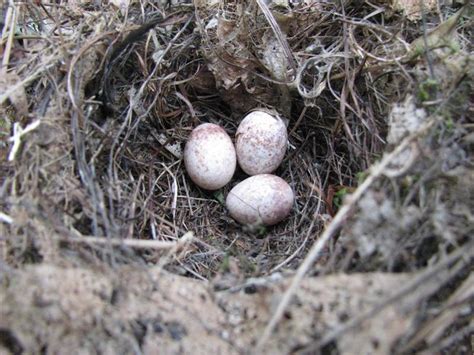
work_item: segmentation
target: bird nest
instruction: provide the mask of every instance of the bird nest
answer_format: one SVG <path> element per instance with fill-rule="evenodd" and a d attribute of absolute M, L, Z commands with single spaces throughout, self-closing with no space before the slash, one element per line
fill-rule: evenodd
<path fill-rule="evenodd" d="M 468 329 L 467 317 L 449 317 L 437 328 L 444 337 L 441 341 L 423 335 L 433 317 L 429 310 L 438 301 L 448 305 L 457 287 L 462 290 L 472 252 L 472 152 L 472 105 L 468 99 L 473 71 L 466 4 L 423 9 L 374 3 L 338 2 L 197 1 L 160 3 L 115 1 L 101 7 L 89 1 L 46 5 L 35 3 L 12 4 L 3 8 L 2 40 L 3 64 L 0 82 L 2 110 L 0 131 L 1 211 L 1 267 L 12 271 L 30 264 L 108 267 L 128 264 L 145 271 L 151 265 L 175 274 L 211 283 L 214 290 L 242 290 L 252 279 L 290 275 L 298 269 L 295 283 L 286 292 L 294 292 L 303 275 L 321 276 L 336 273 L 372 272 L 413 274 L 403 295 L 386 295 L 386 301 L 408 302 L 412 323 L 387 341 L 400 352 L 415 348 L 446 349 L 453 345 L 452 329 Z M 184 145 L 192 129 L 204 121 L 221 125 L 232 138 L 243 115 L 256 107 L 275 110 L 288 121 L 289 150 L 275 174 L 288 181 L 296 196 L 291 215 L 276 226 L 264 228 L 241 225 L 232 219 L 223 204 L 230 189 L 247 175 L 238 169 L 231 183 L 214 193 L 195 186 L 185 172 L 182 156 Z M 351 313 L 350 318 L 337 320 L 344 326 L 314 330 L 319 335 L 292 347 L 308 351 L 333 345 L 338 336 L 365 319 Z M 289 295 L 266 326 L 263 345 L 289 305 Z M 414 303 L 426 307 L 416 319 Z M 240 346 L 250 348 L 254 339 Z"/>

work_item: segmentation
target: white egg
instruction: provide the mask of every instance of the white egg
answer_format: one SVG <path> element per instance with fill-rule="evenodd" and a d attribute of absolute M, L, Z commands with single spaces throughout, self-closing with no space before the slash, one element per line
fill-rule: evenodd
<path fill-rule="evenodd" d="M 246 116 L 242 121 L 239 126 L 236 133 L 236 152 L 239 165 L 247 174 L 252 175 L 270 173 L 276 170 L 283 160 L 286 151 L 288 139 L 286 125 L 280 117 L 271 115 L 263 111 L 253 111 Z"/>
<path fill-rule="evenodd" d="M 284 180 L 277 176 L 269 174 L 262 174 L 250 177 L 235 186 L 229 193 L 226 199 L 226 206 L 230 214 L 234 219 L 243 224 L 256 225 L 260 224 L 267 225 L 273 225 L 283 220 L 290 214 L 293 204 L 294 198 L 294 194 L 290 186 Z"/>
<path fill-rule="evenodd" d="M 190 177 L 194 183 L 203 188 L 209 190 L 216 190 L 226 185 L 232 178 L 236 168 L 236 155 L 234 146 L 231 139 L 223 128 L 217 125 L 209 123 L 204 123 L 195 128 L 192 132 L 185 146 L 184 155 L 184 159 L 185 167 Z"/>

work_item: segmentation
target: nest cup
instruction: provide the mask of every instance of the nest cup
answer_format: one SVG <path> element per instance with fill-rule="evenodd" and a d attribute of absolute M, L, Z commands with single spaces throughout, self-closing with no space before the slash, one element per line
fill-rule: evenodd
<path fill-rule="evenodd" d="M 353 187 L 356 173 L 367 169 L 373 154 L 378 153 L 384 144 L 378 137 L 381 123 L 369 118 L 380 116 L 376 111 L 361 121 L 354 115 L 346 117 L 342 125 L 336 93 L 342 91 L 342 81 L 334 81 L 333 87 L 311 101 L 283 82 L 289 78 L 276 77 L 276 70 L 283 65 L 286 72 L 291 73 L 291 66 L 280 50 L 269 51 L 269 46 L 280 48 L 263 15 L 249 5 L 255 15 L 244 15 L 244 9 L 225 8 L 225 17 L 220 17 L 215 28 L 212 24 L 217 11 L 213 8 L 197 7 L 197 23 L 191 22 L 185 10 L 182 17 L 176 17 L 173 25 L 155 27 L 154 32 L 144 32 L 140 40 L 120 46 L 118 50 L 109 49 L 109 57 L 101 74 L 91 78 L 86 89 L 91 90 L 100 82 L 107 91 L 107 107 L 112 110 L 104 115 L 98 106 L 89 105 L 92 109 L 90 120 L 101 126 L 88 125 L 81 127 L 87 140 L 82 148 L 87 156 L 96 152 L 94 173 L 90 180 L 103 191 L 105 211 L 92 215 L 84 213 L 74 226 L 84 234 L 107 233 L 123 235 L 139 239 L 175 240 L 190 230 L 202 244 L 194 244 L 195 250 L 187 254 L 181 265 L 204 278 L 210 278 L 219 270 L 226 254 L 236 255 L 256 266 L 244 271 L 259 274 L 272 270 L 298 250 L 302 256 L 337 208 L 332 195 L 343 187 Z M 288 182 L 294 191 L 296 199 L 290 217 L 270 228 L 238 225 L 229 215 L 224 206 L 225 197 L 233 186 L 248 176 L 239 169 L 230 184 L 215 192 L 207 192 L 197 187 L 186 174 L 182 160 L 183 149 L 191 131 L 199 124 L 207 122 L 221 125 L 232 138 L 244 114 L 257 106 L 278 113 L 288 122 L 289 147 L 282 163 L 274 173 Z M 297 16 L 295 21 L 287 20 L 285 30 L 295 52 L 305 49 L 308 44 L 298 29 L 303 18 Z M 316 84 L 307 80 L 309 73 L 299 73 L 305 88 Z M 259 60 L 250 65 L 250 51 L 258 49 Z M 335 71 L 343 62 L 335 57 L 330 62 Z M 224 41 L 233 29 L 238 35 L 234 41 Z M 237 57 L 238 48 L 247 47 L 246 56 Z M 157 40 L 167 46 L 158 48 L 150 43 Z M 231 28 L 228 21 L 240 24 Z M 268 55 L 275 55 L 275 59 L 269 62 Z M 250 30 L 243 38 L 242 29 Z M 290 268 L 296 257 L 285 266 Z M 216 251 L 209 254 L 209 245 Z M 310 65 L 301 65 L 303 71 Z M 195 51 L 200 46 L 204 51 Z"/>

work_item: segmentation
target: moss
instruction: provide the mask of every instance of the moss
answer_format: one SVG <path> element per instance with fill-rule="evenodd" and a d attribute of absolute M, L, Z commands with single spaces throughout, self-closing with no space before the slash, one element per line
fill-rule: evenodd
<path fill-rule="evenodd" d="M 436 98 L 440 87 L 439 82 L 433 79 L 427 79 L 419 84 L 418 89 L 417 96 L 419 100 L 419 101 L 424 102 L 433 100 Z"/>

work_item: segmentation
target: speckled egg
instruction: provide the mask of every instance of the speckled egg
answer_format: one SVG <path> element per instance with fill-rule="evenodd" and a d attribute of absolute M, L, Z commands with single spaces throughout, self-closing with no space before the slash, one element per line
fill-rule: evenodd
<path fill-rule="evenodd" d="M 204 123 L 195 128 L 192 132 L 185 146 L 184 155 L 184 163 L 188 174 L 194 183 L 207 190 L 216 190 L 226 185 L 232 178 L 236 168 L 236 155 L 234 146 L 231 139 L 223 128 L 217 125 L 209 123 Z"/>
<path fill-rule="evenodd" d="M 236 185 L 229 193 L 226 199 L 226 206 L 231 216 L 237 221 L 243 224 L 254 225 L 262 224 L 265 225 L 273 225 L 283 220 L 290 214 L 293 204 L 294 198 L 294 194 L 290 186 L 284 180 L 277 176 L 269 174 L 262 174 L 250 177 Z"/>
<path fill-rule="evenodd" d="M 286 126 L 282 119 L 276 115 L 275 116 L 263 111 L 253 111 L 246 116 L 242 121 L 239 126 L 236 133 L 236 152 L 239 165 L 247 174 L 252 175 L 270 173 L 276 170 L 281 163 L 285 155 L 288 139 Z"/>

